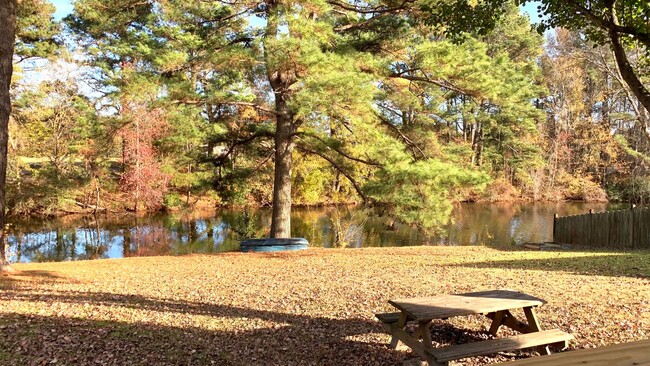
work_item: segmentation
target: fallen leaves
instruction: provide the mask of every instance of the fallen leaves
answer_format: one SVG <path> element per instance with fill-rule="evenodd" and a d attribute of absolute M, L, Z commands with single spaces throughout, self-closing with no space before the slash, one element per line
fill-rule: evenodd
<path fill-rule="evenodd" d="M 184 257 L 156 257 L 62 263 L 16 264 L 17 273 L 0 278 L 0 365 L 11 365 L 397 365 L 414 356 L 407 350 L 392 350 L 387 347 L 389 337 L 374 318 L 374 312 L 393 311 L 387 303 L 388 299 L 502 288 L 513 288 L 548 300 L 538 313 L 544 328 L 560 328 L 577 336 L 573 349 L 650 338 L 650 303 L 649 252 L 607 253 L 503 251 L 479 247 L 412 247 L 408 248 L 316 249 L 296 253 L 195 255 Z M 437 345 L 484 339 L 489 322 L 483 317 L 476 316 L 437 322 L 431 333 Z M 529 354 L 515 353 L 461 360 L 458 364 L 477 365 L 497 362 Z"/>

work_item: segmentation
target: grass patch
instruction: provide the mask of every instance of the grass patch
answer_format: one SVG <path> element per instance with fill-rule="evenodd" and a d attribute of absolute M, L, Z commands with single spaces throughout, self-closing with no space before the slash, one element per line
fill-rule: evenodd
<path fill-rule="evenodd" d="M 650 338 L 650 270 L 650 253 L 504 251 L 482 247 L 413 247 L 408 248 L 314 249 L 301 252 L 268 254 L 232 253 L 175 257 L 156 257 L 59 263 L 17 264 L 18 274 L 0 277 L 0 344 L 4 344 L 0 358 L 2 365 L 64 364 L 153 365 L 396 365 L 413 356 L 409 352 L 390 350 L 387 346 L 389 339 L 373 316 L 375 312 L 390 311 L 387 299 L 508 288 L 532 294 L 549 301 L 537 311 L 544 328 L 559 328 L 575 335 L 574 349 Z M 435 323 L 433 338 L 442 343 L 460 339 L 480 339 L 490 324 L 484 318 L 476 316 Z M 467 360 L 459 364 L 486 364 L 513 358 L 500 355 Z"/>

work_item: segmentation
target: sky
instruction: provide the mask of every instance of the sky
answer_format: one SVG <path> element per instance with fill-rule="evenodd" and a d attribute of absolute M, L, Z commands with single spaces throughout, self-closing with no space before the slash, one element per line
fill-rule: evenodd
<path fill-rule="evenodd" d="M 56 11 L 54 15 L 55 19 L 59 20 L 72 12 L 73 8 L 72 1 L 70 0 L 49 0 L 56 6 Z M 520 7 L 522 13 L 528 14 L 528 15 L 532 22 L 536 22 L 539 18 L 537 14 L 537 10 L 538 2 L 534 1 L 528 3 L 524 6 Z"/>
<path fill-rule="evenodd" d="M 58 20 L 62 19 L 64 17 L 69 14 L 73 11 L 73 6 L 71 1 L 69 0 L 50 0 L 55 6 L 56 7 L 56 11 L 54 15 L 54 18 Z"/>
<path fill-rule="evenodd" d="M 528 15 L 532 23 L 538 23 L 538 22 L 540 18 L 537 11 L 537 7 L 540 3 L 536 1 L 534 1 L 526 3 L 527 4 L 523 6 L 520 6 L 520 11 L 523 13 Z"/>

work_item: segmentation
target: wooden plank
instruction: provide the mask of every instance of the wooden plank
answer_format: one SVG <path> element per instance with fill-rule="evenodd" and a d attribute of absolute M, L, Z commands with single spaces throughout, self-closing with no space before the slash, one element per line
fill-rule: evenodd
<path fill-rule="evenodd" d="M 631 214 L 632 210 L 626 210 L 621 212 L 621 248 L 629 248 L 632 243 L 630 239 L 630 235 L 632 232 L 632 227 L 630 224 L 630 219 L 632 218 Z"/>
<path fill-rule="evenodd" d="M 625 247 L 628 248 L 634 248 L 634 218 L 636 215 L 636 211 L 633 207 L 632 210 L 631 208 L 627 214 L 626 224 L 627 228 L 627 230 L 626 234 L 627 240 L 625 242 Z"/>
<path fill-rule="evenodd" d="M 610 233 L 611 241 L 610 245 L 614 248 L 619 248 L 620 244 L 620 239 L 619 241 L 620 233 L 620 227 L 619 216 L 614 212 L 612 212 L 609 214 L 611 218 L 610 229 Z"/>
<path fill-rule="evenodd" d="M 537 332 L 542 330 L 541 326 L 535 312 L 533 308 L 529 307 L 527 307 L 523 309 L 528 322 L 529 329 L 533 332 Z"/>
<path fill-rule="evenodd" d="M 421 321 L 467 315 L 476 314 L 485 314 L 502 310 L 538 306 L 544 304 L 544 300 L 522 293 L 510 290 L 493 290 L 480 292 L 461 294 L 445 295 L 430 297 L 390 300 L 389 303 L 406 313 L 414 320 Z"/>
<path fill-rule="evenodd" d="M 642 216 L 643 209 L 634 209 L 632 217 L 632 224 L 633 230 L 632 237 L 631 248 L 635 249 L 639 248 L 640 239 L 642 236 L 642 230 L 643 222 L 640 221 L 640 217 Z"/>
<path fill-rule="evenodd" d="M 633 218 L 634 234 L 633 232 L 632 248 L 635 249 L 640 248 L 639 245 L 643 236 L 643 231 L 642 233 L 643 226 L 643 222 L 639 220 L 641 218 L 643 214 L 643 210 L 642 209 L 640 210 L 635 210 L 635 212 Z"/>
<path fill-rule="evenodd" d="M 390 313 L 379 313 L 375 314 L 375 317 L 379 320 L 384 323 L 391 323 L 398 322 L 400 314 L 400 312 L 394 312 Z"/>
<path fill-rule="evenodd" d="M 592 224 L 593 215 L 591 212 L 590 214 L 584 215 L 584 241 L 582 245 L 591 245 L 589 244 L 593 242 L 592 235 L 593 237 Z"/>
<path fill-rule="evenodd" d="M 650 340 L 643 340 L 634 342 L 566 352 L 545 356 L 537 357 L 499 364 L 505 366 L 571 366 L 575 365 L 594 366 L 617 366 L 650 365 Z"/>
<path fill-rule="evenodd" d="M 614 248 L 620 248 L 621 246 L 621 230 L 622 232 L 621 221 L 622 215 L 618 212 L 615 211 L 611 213 L 611 214 L 614 219 L 614 227 L 609 230 L 614 229 Z"/>
<path fill-rule="evenodd" d="M 497 335 L 498 331 L 498 330 L 503 323 L 505 315 L 505 311 L 497 311 L 499 312 L 488 314 L 489 315 L 493 315 L 493 317 L 489 317 L 493 320 L 490 327 L 489 332 L 491 334 L 495 336 Z"/>
<path fill-rule="evenodd" d="M 580 221 L 582 221 L 580 228 L 581 228 L 582 232 L 580 245 L 585 245 L 589 244 L 589 239 L 588 241 L 587 235 L 589 235 L 589 215 L 582 215 L 582 217 Z"/>
<path fill-rule="evenodd" d="M 390 336 L 391 334 L 391 340 L 389 346 L 392 349 L 396 349 L 398 345 L 399 340 L 395 334 L 396 329 L 400 328 L 398 327 L 396 322 L 392 323 L 385 323 L 381 322 L 383 327 Z"/>
<path fill-rule="evenodd" d="M 590 235 L 590 239 L 588 243 L 587 242 L 587 246 L 594 246 L 600 239 L 601 234 L 601 229 L 599 226 L 599 222 L 601 215 L 601 213 L 593 213 L 591 218 L 590 231 L 591 231 Z"/>
<path fill-rule="evenodd" d="M 643 209 L 638 213 L 637 218 L 638 219 L 637 234 L 636 236 L 637 240 L 635 244 L 635 249 L 646 248 L 650 248 L 650 221 L 650 209 Z"/>
<path fill-rule="evenodd" d="M 423 344 L 409 335 L 405 330 L 400 328 L 393 329 L 393 335 L 402 342 L 413 350 L 413 352 L 424 358 L 426 356 L 424 352 L 424 348 Z"/>
<path fill-rule="evenodd" d="M 470 357 L 493 354 L 499 352 L 516 350 L 561 342 L 572 339 L 574 336 L 557 329 L 545 331 L 536 332 L 508 337 L 450 346 L 433 350 L 432 352 L 438 362 L 445 362 Z"/>
<path fill-rule="evenodd" d="M 634 248 L 636 249 L 645 248 L 650 248 L 650 208 L 646 208 L 638 211 L 637 215 L 637 229 L 636 240 Z"/>
<path fill-rule="evenodd" d="M 414 353 L 415 353 L 427 361 L 430 366 L 445 365 L 445 363 L 438 363 L 431 351 L 428 348 L 425 353 L 425 346 L 420 342 L 412 337 L 403 329 L 398 328 L 394 329 L 393 336 L 395 337 L 412 349 Z"/>
<path fill-rule="evenodd" d="M 563 224 L 562 226 L 563 219 L 561 218 L 556 218 L 555 221 L 555 228 L 553 237 L 553 241 L 559 243 L 565 243 L 563 233 Z"/>
<path fill-rule="evenodd" d="M 590 234 L 590 239 L 588 243 L 587 242 L 587 246 L 594 246 L 600 239 L 600 233 L 601 231 L 598 224 L 600 219 L 601 215 L 600 213 L 595 213 L 591 215 Z"/>
<path fill-rule="evenodd" d="M 594 241 L 596 241 L 598 236 L 596 222 L 597 216 L 599 214 L 592 214 L 590 215 L 589 216 L 589 229 L 588 227 L 589 233 L 589 240 L 588 240 L 586 245 L 594 245 Z"/>
<path fill-rule="evenodd" d="M 408 314 L 402 311 L 403 312 L 400 312 L 397 324 L 398 327 L 403 328 L 404 328 L 408 319 Z"/>
<path fill-rule="evenodd" d="M 650 234 L 650 222 L 648 222 L 650 219 L 650 209 L 647 208 L 638 210 L 635 216 L 637 223 L 636 227 L 634 249 L 646 248 L 650 248 L 650 236 L 647 235 Z"/>
<path fill-rule="evenodd" d="M 643 235 L 645 239 L 641 241 L 642 245 L 643 248 L 650 249 L 650 208 L 646 208 L 644 211 L 642 216 L 643 230 L 644 235 Z"/>
<path fill-rule="evenodd" d="M 503 311 L 504 315 L 503 319 L 501 320 L 501 324 L 521 333 L 530 333 L 531 331 L 528 324 L 524 323 L 520 321 L 510 313 L 511 312 L 507 310 Z M 495 313 L 490 313 L 486 315 L 489 319 L 495 320 Z"/>
<path fill-rule="evenodd" d="M 609 214 L 608 217 L 608 223 L 607 223 L 609 230 L 608 242 L 610 247 L 616 247 L 617 243 L 616 244 L 618 234 L 616 222 L 615 215 Z"/>
<path fill-rule="evenodd" d="M 601 217 L 600 224 L 602 229 L 601 236 L 602 240 L 599 246 L 603 246 L 608 247 L 610 244 L 609 237 L 609 233 L 610 225 L 609 227 L 608 217 L 607 213 L 603 213 Z"/>
<path fill-rule="evenodd" d="M 564 243 L 570 243 L 570 239 L 567 232 L 567 228 L 568 228 L 567 224 L 568 220 L 566 219 L 562 219 L 561 222 L 561 242 Z"/>
<path fill-rule="evenodd" d="M 528 328 L 533 332 L 537 332 L 542 331 L 541 325 L 533 308 L 528 307 L 523 309 L 528 322 Z M 549 347 L 546 344 L 541 346 L 537 347 L 538 352 L 542 355 L 547 355 L 551 354 Z M 561 348 L 565 348 L 565 344 L 564 346 Z"/>
<path fill-rule="evenodd" d="M 617 218 L 617 224 L 618 230 L 617 234 L 618 239 L 617 240 L 618 244 L 617 248 L 621 248 L 624 247 L 625 243 L 625 235 L 626 229 L 625 224 L 625 220 L 626 216 L 624 211 L 620 211 L 615 213 L 615 214 Z"/>

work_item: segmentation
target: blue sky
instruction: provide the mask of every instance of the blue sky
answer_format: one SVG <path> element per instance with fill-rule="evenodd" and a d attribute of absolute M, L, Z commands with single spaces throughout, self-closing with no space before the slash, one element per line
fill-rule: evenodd
<path fill-rule="evenodd" d="M 537 11 L 537 6 L 540 4 L 536 1 L 532 1 L 534 2 L 530 2 L 525 5 L 520 7 L 521 12 L 527 14 L 531 20 L 531 22 L 537 23 L 536 22 L 538 21 L 539 17 Z"/>
<path fill-rule="evenodd" d="M 51 1 L 55 6 L 56 7 L 56 11 L 54 15 L 55 19 L 60 19 L 64 17 L 72 12 L 73 8 L 72 2 L 69 0 L 51 0 Z"/>
<path fill-rule="evenodd" d="M 72 12 L 73 8 L 71 0 L 50 0 L 56 6 L 56 11 L 54 15 L 56 19 L 60 19 Z M 528 14 L 531 21 L 536 22 L 538 18 L 537 12 L 536 7 L 537 9 L 538 3 L 534 1 L 526 4 L 525 6 L 521 7 L 521 12 Z"/>

